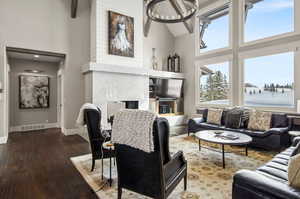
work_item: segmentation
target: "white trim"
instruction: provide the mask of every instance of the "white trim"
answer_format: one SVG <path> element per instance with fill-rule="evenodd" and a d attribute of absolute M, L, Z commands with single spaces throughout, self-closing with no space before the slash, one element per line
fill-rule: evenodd
<path fill-rule="evenodd" d="M 8 139 L 8 137 L 6 136 L 4 137 L 0 137 L 0 144 L 6 144 Z"/>
<path fill-rule="evenodd" d="M 202 106 L 209 107 L 225 107 L 232 106 L 233 104 L 232 100 L 233 102 L 232 82 L 233 84 L 232 80 L 233 80 L 231 76 L 232 75 L 233 65 L 232 59 L 232 55 L 228 56 L 224 56 L 213 59 L 209 59 L 201 61 L 196 62 L 195 67 L 195 85 L 196 83 L 195 90 L 195 106 L 198 107 L 204 107 Z M 207 102 L 200 102 L 200 89 L 199 85 L 200 85 L 199 79 L 201 78 L 201 66 L 215 64 L 222 63 L 226 63 L 224 62 L 228 62 L 229 66 L 229 88 L 228 97 L 229 103 L 227 104 L 214 104 Z"/>
<path fill-rule="evenodd" d="M 10 132 L 24 132 L 38 130 L 53 128 L 58 128 L 59 126 L 59 124 L 57 123 L 38 123 L 40 124 L 36 124 L 24 125 L 14 126 L 10 127 Z"/>
<path fill-rule="evenodd" d="M 267 56 L 284 53 L 288 52 L 297 51 L 297 47 L 298 49 L 300 46 L 300 42 L 294 42 L 290 43 L 287 43 L 279 45 L 263 47 L 258 48 L 250 50 L 240 52 L 239 54 L 239 58 L 244 59 Z"/>
<path fill-rule="evenodd" d="M 206 65 L 215 64 L 231 61 L 233 61 L 233 56 L 232 54 L 228 54 L 226 55 L 219 56 L 203 59 L 199 60 L 195 60 L 195 63 L 201 65 Z"/>
<path fill-rule="evenodd" d="M 294 31 L 283 33 L 265 37 L 258 39 L 250 41 L 245 42 L 245 23 L 242 23 L 241 32 L 242 35 L 241 36 L 240 45 L 241 47 L 249 45 L 258 44 L 259 44 L 262 42 L 272 42 L 272 40 L 281 39 L 279 38 L 284 38 L 295 35 L 299 34 L 297 20 L 298 20 L 296 14 L 297 16 L 297 12 L 298 8 L 295 6 L 297 6 L 296 2 L 299 0 L 293 0 L 294 4 L 293 14 L 294 16 Z M 245 13 L 245 8 L 244 10 L 245 4 L 245 0 L 241 0 L 241 5 L 240 9 L 242 9 L 242 13 L 240 15 L 244 21 Z"/>
<path fill-rule="evenodd" d="M 212 54 L 221 53 L 232 49 L 232 40 L 233 42 L 232 33 L 232 21 L 233 17 L 232 12 L 232 2 L 229 0 L 219 0 L 199 10 L 197 16 L 198 20 L 194 20 L 198 23 L 195 24 L 198 29 L 196 29 L 196 34 L 198 38 L 199 36 L 199 30 L 200 32 L 199 23 L 199 16 L 200 16 L 210 11 L 211 10 L 216 9 L 223 6 L 228 3 L 229 3 L 229 7 L 228 22 L 229 26 L 228 27 L 228 46 L 227 46 L 220 48 L 210 50 L 203 52 L 201 52 L 201 50 L 199 47 L 200 43 L 200 39 L 197 40 L 199 41 L 196 41 L 198 45 L 196 48 L 196 57 L 204 55 L 202 56 L 204 56 Z"/>
<path fill-rule="evenodd" d="M 74 135 L 79 134 L 80 134 L 79 129 L 78 128 L 72 129 L 70 129 L 62 128 L 62 133 L 66 136 Z"/>

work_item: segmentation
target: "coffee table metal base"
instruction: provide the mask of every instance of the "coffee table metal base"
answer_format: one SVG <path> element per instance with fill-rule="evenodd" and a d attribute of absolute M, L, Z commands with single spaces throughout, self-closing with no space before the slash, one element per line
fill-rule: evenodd
<path fill-rule="evenodd" d="M 201 146 L 201 141 L 199 138 L 199 150 L 200 152 L 202 148 L 217 152 L 222 153 L 222 165 L 224 170 L 226 166 L 225 159 L 225 153 L 233 153 L 231 152 L 226 152 L 225 149 L 225 144 L 220 144 L 222 149 L 221 151 L 219 150 L 213 149 L 215 148 L 209 147 Z M 238 151 L 241 152 L 245 152 L 245 155 L 248 156 L 248 145 L 245 145 L 245 151 Z"/>

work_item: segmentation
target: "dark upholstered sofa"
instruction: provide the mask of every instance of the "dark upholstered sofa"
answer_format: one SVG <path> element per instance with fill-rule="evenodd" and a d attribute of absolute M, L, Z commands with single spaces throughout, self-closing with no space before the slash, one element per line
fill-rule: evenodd
<path fill-rule="evenodd" d="M 253 130 L 246 129 L 248 124 L 244 124 L 245 127 L 236 129 L 228 128 L 225 127 L 226 116 L 226 112 L 224 110 L 221 121 L 221 126 L 213 124 L 207 123 L 207 119 L 208 109 L 202 109 L 198 111 L 202 114 L 202 118 L 193 118 L 188 121 L 188 135 L 191 133 L 195 133 L 199 131 L 206 130 L 225 130 L 242 133 L 252 136 L 253 140 L 250 146 L 255 147 L 261 148 L 269 150 L 279 150 L 286 147 L 290 144 L 290 137 L 288 133 L 289 127 L 289 121 L 286 113 L 272 113 L 271 126 L 270 130 L 264 132 Z"/>
<path fill-rule="evenodd" d="M 274 157 L 271 161 L 257 169 L 256 171 L 244 170 L 238 171 L 234 176 L 233 182 L 233 186 L 232 199 L 300 199 L 300 190 L 289 186 L 287 178 L 288 174 L 287 175 L 288 162 L 290 158 L 292 152 L 295 146 L 300 142 L 300 138 L 295 138 L 292 146 Z"/>

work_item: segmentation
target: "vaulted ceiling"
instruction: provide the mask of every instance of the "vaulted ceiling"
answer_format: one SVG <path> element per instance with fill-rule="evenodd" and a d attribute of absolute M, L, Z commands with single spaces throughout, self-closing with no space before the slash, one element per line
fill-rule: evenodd
<path fill-rule="evenodd" d="M 167 27 L 174 37 L 180 36 L 186 34 L 190 33 L 183 23 L 177 23 L 175 24 L 166 24 Z M 169 15 L 175 15 L 176 13 L 175 11 L 169 2 L 165 1 L 167 2 L 162 5 L 161 9 L 164 9 L 164 12 L 168 14 Z M 210 3 L 215 2 L 212 0 L 199 0 L 199 2 L 200 8 L 204 6 L 206 6 Z M 192 21 L 193 19 L 190 20 L 186 22 L 191 24 L 193 23 Z"/>

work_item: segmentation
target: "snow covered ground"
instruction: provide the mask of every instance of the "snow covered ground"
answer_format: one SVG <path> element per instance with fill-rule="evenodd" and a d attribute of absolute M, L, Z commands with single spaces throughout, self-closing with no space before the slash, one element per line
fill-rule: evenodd
<path fill-rule="evenodd" d="M 291 89 L 284 89 L 284 93 L 282 93 L 282 89 L 278 89 L 278 92 L 263 91 L 261 88 L 261 93 L 259 93 L 259 89 L 258 88 L 251 88 L 251 89 L 247 89 L 247 93 L 244 94 L 244 104 L 250 106 L 265 106 L 263 107 L 269 106 L 292 107 L 294 103 L 294 91 Z M 253 92 L 254 89 L 256 90 L 254 95 Z M 252 90 L 252 95 L 250 94 L 250 90 Z"/>
<path fill-rule="evenodd" d="M 263 91 L 263 89 L 255 88 L 247 88 L 247 93 L 244 93 L 244 105 L 248 106 L 267 107 L 292 107 L 294 104 L 294 91 L 291 89 L 284 89 L 284 93 L 281 93 L 282 89 L 278 89 L 278 92 Z M 218 105 L 219 104 L 229 104 L 229 100 L 223 99 L 225 100 L 218 100 L 206 102 L 204 103 L 214 104 Z M 261 90 L 261 93 L 259 93 L 259 90 Z M 253 94 L 254 92 L 253 91 L 255 90 L 255 94 Z M 252 91 L 252 94 L 249 92 Z"/>

